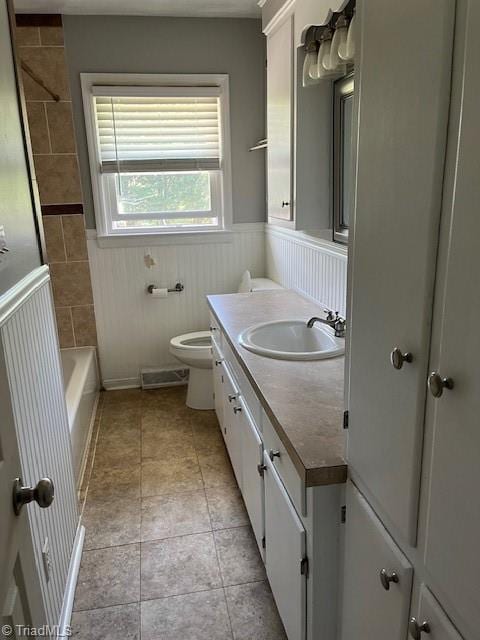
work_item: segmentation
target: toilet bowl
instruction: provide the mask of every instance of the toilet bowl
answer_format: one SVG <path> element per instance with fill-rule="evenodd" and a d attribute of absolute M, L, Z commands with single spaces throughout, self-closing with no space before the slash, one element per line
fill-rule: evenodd
<path fill-rule="evenodd" d="M 189 366 L 190 370 L 186 404 L 192 409 L 207 410 L 214 409 L 214 399 L 212 366 L 211 336 L 209 331 L 198 331 L 185 334 L 172 338 L 170 342 L 170 353 L 183 363 Z M 284 287 L 267 278 L 252 278 L 247 270 L 243 275 L 237 292 L 242 293 L 279 289 Z"/>
<path fill-rule="evenodd" d="M 190 370 L 186 404 L 189 408 L 200 410 L 210 410 L 214 408 L 213 384 L 213 379 L 211 371 L 212 367 L 211 336 L 209 331 L 199 331 L 185 334 L 172 338 L 170 342 L 170 353 L 180 361 L 188 366 Z"/>

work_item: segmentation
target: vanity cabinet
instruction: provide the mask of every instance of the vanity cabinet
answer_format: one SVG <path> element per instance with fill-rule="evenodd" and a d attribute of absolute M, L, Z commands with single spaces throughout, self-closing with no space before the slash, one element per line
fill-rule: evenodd
<path fill-rule="evenodd" d="M 414 568 L 414 586 L 410 613 L 404 615 L 404 625 L 413 616 L 420 627 L 425 620 L 430 630 L 410 628 L 410 638 L 478 640 L 480 625 L 480 553 L 480 511 L 477 486 L 480 449 L 478 370 L 480 305 L 474 282 L 480 272 L 480 219 L 478 215 L 480 150 L 480 80 L 478 76 L 480 7 L 477 2 L 409 2 L 388 10 L 380 0 L 363 0 L 359 13 L 362 35 L 360 69 L 359 131 L 354 246 L 352 265 L 351 348 L 348 457 L 350 476 Z M 343 620 L 355 616 L 356 604 L 348 594 L 363 591 L 372 567 L 368 562 L 349 574 L 348 557 L 355 545 L 358 526 L 347 502 Z M 374 617 L 366 615 L 356 640 L 369 640 L 378 633 Z M 395 46 L 379 49 L 373 34 L 383 31 L 382 43 L 395 41 L 395 34 L 409 33 L 401 52 Z M 422 54 L 422 66 L 428 70 L 429 83 L 414 62 Z M 400 348 L 392 364 L 388 352 Z M 383 135 L 375 125 L 382 119 Z M 410 351 L 412 358 L 398 357 Z M 413 24 L 406 16 L 416 15 Z M 448 145 L 444 141 L 448 125 Z"/>
<path fill-rule="evenodd" d="M 259 550 L 265 564 L 268 579 L 289 640 L 334 640 L 336 633 L 337 616 L 338 566 L 341 506 L 343 502 L 341 485 L 306 486 L 252 386 L 223 329 L 214 328 L 212 332 L 212 350 L 214 361 L 215 408 L 228 453 L 245 505 Z"/>

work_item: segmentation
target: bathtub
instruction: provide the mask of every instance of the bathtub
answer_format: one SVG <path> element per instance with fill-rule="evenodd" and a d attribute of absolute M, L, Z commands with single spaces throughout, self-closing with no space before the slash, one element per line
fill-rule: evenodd
<path fill-rule="evenodd" d="M 80 489 L 91 434 L 94 421 L 99 389 L 99 379 L 95 347 L 76 348 L 62 349 L 61 354 L 64 382 L 74 470 L 77 489 Z"/>

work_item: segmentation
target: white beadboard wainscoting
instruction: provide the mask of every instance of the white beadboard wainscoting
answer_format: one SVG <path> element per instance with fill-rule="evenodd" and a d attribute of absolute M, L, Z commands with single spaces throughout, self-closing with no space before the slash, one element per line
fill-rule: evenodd
<path fill-rule="evenodd" d="M 48 267 L 43 266 L 32 272 L 0 299 L 0 347 L 9 385 L 11 403 L 20 457 L 22 478 L 26 485 L 35 485 L 40 478 L 50 477 L 55 485 L 55 498 L 50 508 L 42 509 L 35 504 L 23 507 L 28 518 L 41 588 L 41 595 L 47 623 L 52 626 L 60 624 L 62 633 L 69 622 L 79 562 L 75 560 L 81 551 L 83 527 L 77 533 L 78 513 L 70 445 L 70 438 L 59 351 Z M 42 557 L 47 544 L 49 563 Z"/>
<path fill-rule="evenodd" d="M 243 271 L 249 269 L 253 276 L 263 276 L 265 272 L 265 235 L 263 223 L 233 225 L 233 231 L 221 242 L 209 242 L 207 237 L 200 243 L 183 244 L 177 239 L 172 238 L 169 244 L 148 245 L 148 239 L 142 239 L 143 246 L 99 246 L 94 230 L 87 233 L 97 327 L 100 364 L 103 383 L 106 388 L 139 386 L 140 369 L 148 367 L 159 367 L 177 364 L 169 352 L 169 342 L 172 337 L 188 332 L 208 329 L 209 315 L 205 295 L 236 292 Z M 172 287 L 179 281 L 186 287 L 182 293 L 170 293 L 167 298 L 154 298 L 145 292 L 150 283 L 160 288 Z M 149 254 L 156 264 L 148 269 L 145 258 Z"/>
<path fill-rule="evenodd" d="M 347 247 L 299 232 L 288 230 L 270 225 L 266 225 L 266 275 L 283 286 L 297 291 L 319 303 L 346 316 L 347 269 Z"/>

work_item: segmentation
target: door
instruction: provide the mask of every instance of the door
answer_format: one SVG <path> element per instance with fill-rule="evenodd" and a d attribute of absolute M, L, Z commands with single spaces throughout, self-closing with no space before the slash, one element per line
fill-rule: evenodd
<path fill-rule="evenodd" d="M 0 567 L 0 611 L 14 618 L 19 607 L 23 614 L 30 609 L 32 624 L 53 626 L 65 622 L 64 597 L 67 593 L 67 582 L 78 521 L 78 515 L 68 423 L 48 267 L 44 266 L 33 271 L 0 298 L 0 375 L 2 399 L 2 419 L 0 423 L 1 475 L 1 536 L 5 536 L 6 544 L 1 546 L 2 560 Z M 49 489 L 41 509 L 35 502 L 24 505 L 17 516 L 12 517 L 12 490 L 15 478 L 21 479 L 24 486 L 33 487 L 43 478 L 50 478 L 56 487 L 53 503 Z M 22 560 L 23 554 L 30 561 L 32 547 L 36 567 Z"/>
<path fill-rule="evenodd" d="M 382 0 L 366 0 L 358 7 L 361 33 L 359 74 L 355 81 L 358 91 L 358 130 L 356 196 L 352 251 L 352 290 L 348 461 L 352 476 L 369 498 L 378 514 L 408 543 L 415 544 L 423 432 L 425 393 L 436 255 L 437 251 L 450 91 L 450 82 L 455 3 L 450 0 L 406 0 L 400 3 L 387 3 Z M 397 356 L 395 369 L 390 359 L 395 348 Z M 412 353 L 411 363 L 401 358 L 406 353 Z"/>
<path fill-rule="evenodd" d="M 304 640 L 306 632 L 306 583 L 308 566 L 305 562 L 306 545 L 305 530 L 268 455 L 264 452 L 264 464 L 266 468 L 264 475 L 265 491 L 265 533 L 266 537 L 265 560 L 267 574 L 279 613 L 289 640 Z"/>
<path fill-rule="evenodd" d="M 419 631 L 421 637 L 428 638 L 428 640 L 462 640 L 460 635 L 446 615 L 432 594 L 426 586 L 422 584 L 420 594 L 420 602 L 418 614 L 414 613 L 409 624 L 409 640 L 417 640 Z"/>
<path fill-rule="evenodd" d="M 256 540 L 262 557 L 264 553 L 263 545 L 264 527 L 264 499 L 263 472 L 261 468 L 263 464 L 263 445 L 248 409 L 242 398 L 239 398 L 239 406 L 243 409 L 238 416 L 242 438 L 242 479 L 243 483 L 242 494 Z"/>
<path fill-rule="evenodd" d="M 291 199 L 292 187 L 292 115 L 293 85 L 293 17 L 289 17 L 278 29 L 267 38 L 267 133 L 268 145 L 267 149 L 268 177 L 268 212 L 269 216 L 291 221 L 293 208 Z"/>
<path fill-rule="evenodd" d="M 238 486 L 242 490 L 242 448 L 241 425 L 237 416 L 241 410 L 237 401 L 240 393 L 236 382 L 233 377 L 229 368 L 228 364 L 224 362 L 223 368 L 224 372 L 223 377 L 224 381 L 223 386 L 224 391 L 223 396 L 224 407 L 223 412 L 223 421 L 226 445 L 230 458 Z"/>
<path fill-rule="evenodd" d="M 223 357 L 219 349 L 212 338 L 213 377 L 214 395 L 214 404 L 217 417 L 223 437 L 225 437 L 223 422 L 224 401 L 223 396 L 224 396 L 223 379 Z"/>
<path fill-rule="evenodd" d="M 452 135 L 442 234 L 444 241 L 440 253 L 430 370 L 453 380 L 454 389 L 444 389 L 441 398 L 428 394 L 427 420 L 431 428 L 433 441 L 426 541 L 425 561 L 435 592 L 465 638 L 479 637 L 480 621 L 480 503 L 478 495 L 478 473 L 480 457 L 480 396 L 478 367 L 480 350 L 478 278 L 480 271 L 480 255 L 479 248 L 480 226 L 479 206 L 480 198 L 480 131 L 478 125 L 478 115 L 480 111 L 480 77 L 478 71 L 480 44 L 478 33 L 480 26 L 480 5 L 474 1 L 466 3 L 467 11 L 459 15 L 458 58 L 455 63 L 453 116 L 457 123 L 457 129 Z"/>
<path fill-rule="evenodd" d="M 413 570 L 411 566 L 365 500 L 350 481 L 347 486 L 345 556 L 343 583 L 343 609 L 341 619 L 341 640 L 371 640 L 375 639 L 406 640 Z"/>
<path fill-rule="evenodd" d="M 40 627 L 48 621 L 42 597 L 29 521 L 25 508 L 20 517 L 15 516 L 12 506 L 12 492 L 13 480 L 21 475 L 21 466 L 15 428 L 15 424 L 3 351 L 0 351 L 0 405 L 2 409 L 2 417 L 0 425 L 0 623 L 7 626 L 5 637 L 8 637 L 8 626 L 16 631 L 14 638 L 19 637 L 18 626 L 31 626 Z"/>

